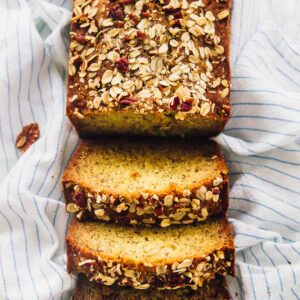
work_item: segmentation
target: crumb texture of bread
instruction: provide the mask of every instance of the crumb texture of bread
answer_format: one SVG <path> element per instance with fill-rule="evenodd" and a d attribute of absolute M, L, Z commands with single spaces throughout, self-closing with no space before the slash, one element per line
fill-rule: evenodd
<path fill-rule="evenodd" d="M 230 68 L 229 64 L 230 14 L 230 0 L 171 0 L 167 2 L 150 0 L 142 0 L 138 1 L 128 0 L 111 1 L 107 0 L 74 0 L 73 12 L 71 23 L 67 101 L 67 114 L 81 136 L 88 136 L 110 134 L 180 136 L 191 135 L 214 136 L 223 129 L 230 115 Z"/>
<path fill-rule="evenodd" d="M 234 256 L 234 244 L 231 232 L 231 227 L 226 219 L 203 223 L 201 226 L 184 226 L 155 229 L 151 228 L 140 228 L 139 230 L 129 227 L 112 224 L 89 222 L 82 223 L 75 220 L 70 226 L 66 240 L 67 244 L 68 271 L 86 274 L 90 280 L 102 283 L 109 286 L 115 284 L 122 286 L 131 286 L 137 289 L 146 289 L 150 287 L 175 288 L 188 286 L 197 287 L 202 286 L 204 282 L 215 278 L 217 274 L 222 275 L 233 274 Z"/>
<path fill-rule="evenodd" d="M 167 140 L 157 138 L 141 139 L 119 138 L 102 138 L 95 141 L 86 141 L 81 144 L 73 156 L 63 176 L 63 182 L 68 212 L 75 213 L 80 218 L 90 217 L 94 219 L 135 224 L 161 224 L 165 226 L 173 224 L 188 224 L 198 221 L 203 221 L 212 216 L 225 213 L 228 206 L 228 177 L 224 157 L 216 143 L 202 140 Z"/>
<path fill-rule="evenodd" d="M 176 290 L 160 290 L 156 289 L 146 290 L 138 290 L 131 288 L 113 286 L 112 287 L 94 283 L 90 281 L 84 276 L 80 275 L 78 279 L 77 285 L 73 300 L 181 300 L 185 299 L 196 300 L 230 300 L 229 292 L 228 291 L 226 281 L 224 277 L 218 277 L 208 283 L 204 284 L 202 288 L 195 290 L 188 288 Z"/>

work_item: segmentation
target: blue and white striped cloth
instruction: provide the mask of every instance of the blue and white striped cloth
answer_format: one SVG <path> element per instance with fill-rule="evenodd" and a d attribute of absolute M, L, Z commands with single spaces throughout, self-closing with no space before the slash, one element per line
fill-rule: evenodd
<path fill-rule="evenodd" d="M 234 0 L 233 4 L 231 56 L 233 81 L 232 94 L 232 117 L 225 130 L 216 140 L 225 148 L 231 181 L 231 201 L 229 215 L 234 227 L 237 252 L 237 277 L 228 280 L 233 299 L 259 300 L 264 299 L 300 299 L 300 38 L 300 0 Z M 78 142 L 77 136 L 65 116 L 65 84 L 68 42 L 68 23 L 70 16 L 71 0 L 0 0 L 0 229 L 0 299 L 68 299 L 75 282 L 74 278 L 67 274 L 66 267 L 64 238 L 69 219 L 65 212 L 60 182 L 61 175 Z M 23 126 L 36 121 L 41 127 L 41 138 L 23 156 L 15 149 L 15 140 Z"/>

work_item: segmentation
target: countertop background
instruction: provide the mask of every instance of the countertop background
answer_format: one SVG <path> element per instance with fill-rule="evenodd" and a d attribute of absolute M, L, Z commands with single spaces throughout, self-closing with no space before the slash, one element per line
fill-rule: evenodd
<path fill-rule="evenodd" d="M 223 133 L 215 139 L 226 149 L 227 162 L 230 170 L 231 188 L 230 219 L 233 224 L 237 251 L 236 278 L 227 278 L 233 299 L 300 299 L 300 37 L 300 0 L 234 0 L 233 4 L 231 48 L 232 80 L 232 116 Z M 66 272 L 64 238 L 70 217 L 65 213 L 60 178 L 67 163 L 78 142 L 78 137 L 65 116 L 65 81 L 68 56 L 68 28 L 71 6 L 71 0 L 0 0 L 0 207 L 0 299 L 68 299 L 76 281 Z M 22 127 L 36 121 L 41 128 L 41 138 L 22 156 L 15 147 L 15 140 Z"/>

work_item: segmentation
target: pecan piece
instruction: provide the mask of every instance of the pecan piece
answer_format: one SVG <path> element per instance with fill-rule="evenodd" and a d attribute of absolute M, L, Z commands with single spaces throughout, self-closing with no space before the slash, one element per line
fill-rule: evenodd
<path fill-rule="evenodd" d="M 130 4 L 135 3 L 135 0 L 122 0 L 122 4 L 126 5 Z"/>
<path fill-rule="evenodd" d="M 173 21 L 172 19 L 170 23 L 171 27 L 175 27 L 182 28 L 181 20 L 179 19 L 174 19 Z"/>
<path fill-rule="evenodd" d="M 84 37 L 86 37 L 84 33 L 82 33 L 78 32 L 74 37 L 77 42 L 83 45 L 87 43 L 86 38 Z"/>
<path fill-rule="evenodd" d="M 16 142 L 16 147 L 21 150 L 20 151 L 24 152 L 34 143 L 35 143 L 40 136 L 39 127 L 37 123 L 33 123 L 23 127 L 23 128 L 22 132 L 18 135 Z"/>
<path fill-rule="evenodd" d="M 117 21 L 114 23 L 115 27 L 120 28 L 122 28 L 124 25 L 125 24 L 124 21 Z"/>
<path fill-rule="evenodd" d="M 137 31 L 137 38 L 138 40 L 142 40 L 146 39 L 147 35 L 146 37 L 146 34 L 140 31 Z"/>
<path fill-rule="evenodd" d="M 78 56 L 74 59 L 73 63 L 77 71 L 78 71 L 83 62 L 83 60 L 81 56 L 77 55 Z"/>
<path fill-rule="evenodd" d="M 126 73 L 129 69 L 129 62 L 126 57 L 122 57 L 116 62 L 116 66 L 119 71 L 119 72 L 124 73 Z"/>
<path fill-rule="evenodd" d="M 193 99 L 189 99 L 185 101 L 184 101 L 181 106 L 180 110 L 184 112 L 190 111 L 192 109 L 193 103 Z"/>
<path fill-rule="evenodd" d="M 175 16 L 173 15 L 178 15 L 180 12 L 182 16 L 181 9 L 182 8 L 164 8 L 163 11 L 164 11 L 166 15 L 171 15 Z"/>
<path fill-rule="evenodd" d="M 87 201 L 85 196 L 82 191 L 78 191 L 76 192 L 75 192 L 72 198 L 73 202 L 77 205 L 82 208 L 85 208 L 87 204 Z"/>
<path fill-rule="evenodd" d="M 116 4 L 112 4 L 110 8 L 109 15 L 109 16 L 115 20 L 120 20 L 124 19 L 124 15 L 123 8 L 119 3 L 114 3 Z"/>
<path fill-rule="evenodd" d="M 176 110 L 180 102 L 179 97 L 174 97 L 171 103 L 170 107 L 172 110 Z"/>
<path fill-rule="evenodd" d="M 126 107 L 131 105 L 135 100 L 131 98 L 124 98 L 126 99 L 122 99 L 120 102 L 121 107 Z"/>
<path fill-rule="evenodd" d="M 128 16 L 133 22 L 136 26 L 139 22 L 140 20 L 140 19 L 137 15 L 130 13 Z"/>

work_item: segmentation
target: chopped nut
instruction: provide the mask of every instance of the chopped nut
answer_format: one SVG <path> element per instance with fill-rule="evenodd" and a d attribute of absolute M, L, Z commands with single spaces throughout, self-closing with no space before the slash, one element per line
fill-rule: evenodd
<path fill-rule="evenodd" d="M 210 201 L 212 199 L 213 195 L 214 194 L 210 191 L 207 191 L 205 196 L 205 200 Z"/>
<path fill-rule="evenodd" d="M 205 186 L 201 186 L 196 192 L 196 197 L 201 200 L 205 200 L 206 198 L 207 188 Z"/>
<path fill-rule="evenodd" d="M 72 214 L 77 213 L 80 209 L 78 205 L 77 207 L 77 205 L 73 203 L 69 203 L 67 206 L 66 211 L 67 209 L 67 212 Z"/>
<path fill-rule="evenodd" d="M 106 70 L 103 75 L 102 78 L 102 84 L 104 85 L 110 83 L 113 77 L 113 72 L 110 70 Z"/>
<path fill-rule="evenodd" d="M 181 269 L 190 267 L 192 263 L 192 260 L 190 259 L 185 259 L 184 261 L 180 263 L 177 267 L 177 269 Z"/>
<path fill-rule="evenodd" d="M 164 197 L 164 205 L 168 207 L 171 207 L 173 204 L 173 195 L 168 195 Z"/>
<path fill-rule="evenodd" d="M 158 52 L 160 54 L 164 54 L 168 52 L 168 46 L 165 42 L 165 44 L 162 44 L 159 49 Z"/>
<path fill-rule="evenodd" d="M 201 213 L 204 218 L 206 218 L 208 216 L 208 212 L 206 208 L 205 207 L 201 209 Z"/>
<path fill-rule="evenodd" d="M 213 184 L 216 188 L 218 186 L 223 182 L 223 178 L 222 177 L 218 177 L 214 179 Z"/>
<path fill-rule="evenodd" d="M 173 216 L 172 218 L 177 221 L 179 221 L 187 214 L 184 212 L 176 212 Z"/>
<path fill-rule="evenodd" d="M 206 116 L 210 111 L 211 108 L 209 103 L 207 102 L 203 102 L 201 106 L 200 112 L 202 116 Z"/>
<path fill-rule="evenodd" d="M 103 209 L 98 209 L 94 211 L 94 212 L 97 217 L 101 217 L 105 215 L 105 210 Z"/>
<path fill-rule="evenodd" d="M 169 219 L 164 219 L 162 220 L 160 225 L 162 226 L 160 227 L 167 227 L 171 225 L 171 220 Z"/>
<path fill-rule="evenodd" d="M 116 65 L 118 69 L 121 73 L 126 73 L 128 71 L 129 67 L 129 62 L 127 58 L 123 57 L 121 58 L 118 60 L 117 59 Z"/>
<path fill-rule="evenodd" d="M 212 198 L 213 202 L 218 202 L 219 199 L 219 195 L 218 194 L 214 194 Z"/>
<path fill-rule="evenodd" d="M 156 268 L 156 275 L 164 275 L 167 271 L 167 266 L 165 265 L 158 265 Z"/>
<path fill-rule="evenodd" d="M 200 208 L 200 200 L 196 199 L 192 199 L 192 206 L 194 210 L 199 210 Z"/>
<path fill-rule="evenodd" d="M 192 193 L 188 190 L 183 190 L 183 197 L 189 197 L 191 194 Z"/>
<path fill-rule="evenodd" d="M 36 142 L 40 135 L 39 130 L 38 124 L 37 123 L 33 123 L 24 127 L 23 127 L 22 131 L 18 136 L 16 142 L 16 147 L 22 151 L 23 152 L 25 152 L 32 144 Z"/>
<path fill-rule="evenodd" d="M 218 19 L 221 20 L 229 16 L 229 10 L 224 10 L 218 14 Z"/>
<path fill-rule="evenodd" d="M 229 92 L 229 88 L 226 88 L 222 91 L 221 96 L 223 98 L 224 98 L 228 96 Z"/>
<path fill-rule="evenodd" d="M 150 288 L 150 284 L 142 284 L 134 286 L 135 289 L 146 289 Z"/>

